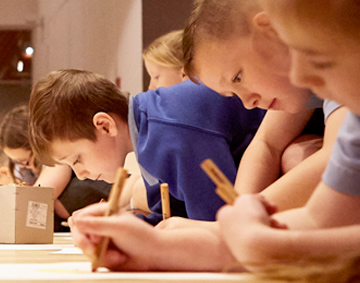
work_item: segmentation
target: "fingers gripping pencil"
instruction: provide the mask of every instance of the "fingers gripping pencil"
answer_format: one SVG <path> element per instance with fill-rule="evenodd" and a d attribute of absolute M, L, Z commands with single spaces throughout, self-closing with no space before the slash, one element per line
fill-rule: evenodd
<path fill-rule="evenodd" d="M 110 192 L 107 209 L 104 216 L 106 217 L 110 216 L 116 212 L 119 208 L 119 202 L 122 190 L 123 190 L 124 184 L 128 174 L 127 169 L 119 168 L 117 172 L 115 183 L 114 183 Z M 92 261 L 92 271 L 96 271 L 96 270 L 100 265 L 101 260 L 105 253 L 108 247 L 110 239 L 106 237 L 103 237 L 97 247 L 94 259 Z"/>
<path fill-rule="evenodd" d="M 201 167 L 209 177 L 216 185 L 217 187 L 215 191 L 225 202 L 229 204 L 233 204 L 235 200 L 238 195 L 234 188 L 232 184 L 223 173 L 215 164 L 211 159 L 206 159 L 201 163 Z"/>

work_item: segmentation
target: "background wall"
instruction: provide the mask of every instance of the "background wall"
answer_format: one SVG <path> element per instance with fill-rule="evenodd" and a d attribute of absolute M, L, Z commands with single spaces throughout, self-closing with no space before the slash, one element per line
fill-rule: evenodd
<path fill-rule="evenodd" d="M 31 30 L 37 18 L 37 13 L 38 9 L 37 4 L 37 0 L 30 0 L 26 1 L 22 0 L 11 0 L 9 1 L 0 1 L 0 29 L 5 30 Z M 26 103 L 29 97 L 29 94 L 31 90 L 31 81 L 22 81 L 21 83 L 11 82 L 0 82 L 0 122 L 2 116 L 10 109 L 15 106 Z"/>
<path fill-rule="evenodd" d="M 37 10 L 38 12 L 37 0 L 2 0 L 0 3 L 0 25 L 1 29 L 6 29 L 15 28 L 19 29 L 24 28 L 31 28 L 33 24 L 37 19 Z"/>
<path fill-rule="evenodd" d="M 35 81 L 40 77 L 52 70 L 63 68 L 80 68 L 90 70 L 102 74 L 114 82 L 118 76 L 121 80 L 121 88 L 135 94 L 141 90 L 142 73 L 141 69 L 142 63 L 141 56 L 142 44 L 141 33 L 141 2 L 137 0 L 78 0 L 74 1 L 66 0 L 38 0 L 38 9 L 39 17 L 36 25 L 33 30 L 33 39 L 35 50 L 33 77 Z"/>

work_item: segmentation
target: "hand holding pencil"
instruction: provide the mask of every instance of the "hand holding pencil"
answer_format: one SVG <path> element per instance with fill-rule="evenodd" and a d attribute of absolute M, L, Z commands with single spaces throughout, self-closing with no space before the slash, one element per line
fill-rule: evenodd
<path fill-rule="evenodd" d="M 206 159 L 201 163 L 201 167 L 209 177 L 216 185 L 217 187 L 215 191 L 227 204 L 233 204 L 238 195 L 234 188 L 232 184 L 223 173 L 215 164 L 211 159 Z"/>
<path fill-rule="evenodd" d="M 119 202 L 122 190 L 123 190 L 124 184 L 128 174 L 127 169 L 119 168 L 117 172 L 115 183 L 113 185 L 109 197 L 107 210 L 106 211 L 104 217 L 110 216 L 118 211 L 119 207 Z M 96 250 L 95 256 L 92 262 L 92 271 L 96 271 L 96 270 L 100 265 L 102 258 L 106 252 L 109 244 L 110 240 L 109 238 L 103 237 L 97 247 Z"/>

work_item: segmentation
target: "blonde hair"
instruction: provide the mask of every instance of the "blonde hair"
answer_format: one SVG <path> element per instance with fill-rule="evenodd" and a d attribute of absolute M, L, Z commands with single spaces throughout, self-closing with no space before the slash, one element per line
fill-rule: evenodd
<path fill-rule="evenodd" d="M 320 258 L 312 258 L 305 260 L 300 259 L 296 262 L 287 262 L 285 261 L 276 263 L 265 263 L 261 264 L 261 272 L 250 273 L 246 282 L 267 283 L 274 282 L 282 283 L 286 282 L 301 283 L 338 283 L 359 282 L 360 276 L 360 252 L 355 250 L 351 252 L 346 252 L 340 256 Z M 235 263 L 231 266 L 228 266 L 225 271 L 230 272 L 243 271 L 243 265 L 240 263 Z M 257 267 L 254 263 L 251 267 Z"/>
<path fill-rule="evenodd" d="M 150 44 L 143 52 L 143 60 L 154 63 L 159 65 L 176 69 L 180 69 L 184 66 L 182 46 L 183 30 L 176 30 L 159 37 Z"/>

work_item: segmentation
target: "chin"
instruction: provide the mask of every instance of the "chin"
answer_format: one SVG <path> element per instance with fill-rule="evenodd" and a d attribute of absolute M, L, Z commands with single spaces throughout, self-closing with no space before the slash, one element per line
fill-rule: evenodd
<path fill-rule="evenodd" d="M 96 181 L 102 181 L 106 182 L 110 184 L 114 182 L 113 180 L 109 180 L 108 178 L 100 178 Z"/>
<path fill-rule="evenodd" d="M 305 105 L 301 103 L 291 103 L 287 106 L 283 107 L 280 107 L 284 109 L 281 109 L 291 114 L 297 114 L 304 111 L 306 108 L 307 110 L 306 103 Z"/>
<path fill-rule="evenodd" d="M 100 176 L 102 177 L 97 180 L 102 181 L 103 181 L 107 183 L 111 184 L 115 182 L 115 177 L 111 178 L 110 176 Z"/>
<path fill-rule="evenodd" d="M 305 110 L 303 109 L 305 108 L 297 109 L 298 108 L 293 109 L 289 108 L 291 109 L 287 109 L 286 112 L 288 112 L 290 114 L 297 114 Z"/>

